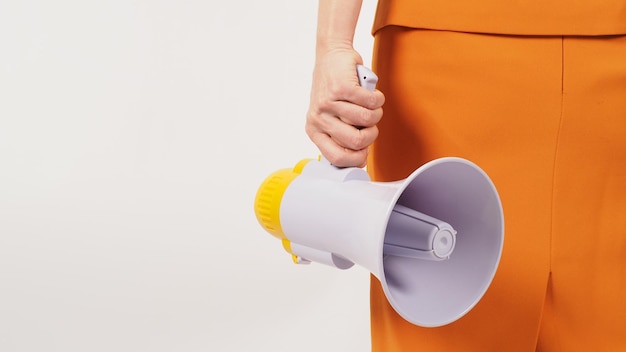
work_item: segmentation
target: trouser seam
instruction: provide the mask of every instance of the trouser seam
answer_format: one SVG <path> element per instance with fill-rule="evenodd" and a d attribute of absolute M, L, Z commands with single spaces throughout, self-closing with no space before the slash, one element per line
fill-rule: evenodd
<path fill-rule="evenodd" d="M 554 221 L 556 202 L 556 191 L 557 171 L 559 151 L 563 123 L 565 111 L 565 53 L 564 54 L 565 37 L 561 36 L 561 77 L 560 108 L 558 126 L 555 138 L 552 167 L 553 167 L 552 174 L 551 196 L 550 215 L 549 253 L 549 271 L 552 272 L 553 254 L 553 238 L 555 230 L 555 219 Z"/>

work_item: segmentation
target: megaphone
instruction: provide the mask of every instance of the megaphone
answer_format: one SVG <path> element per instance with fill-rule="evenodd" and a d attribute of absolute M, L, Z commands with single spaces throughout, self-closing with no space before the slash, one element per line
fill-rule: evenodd
<path fill-rule="evenodd" d="M 276 171 L 262 182 L 255 197 L 255 215 L 264 229 L 282 241 L 283 246 L 297 264 L 316 262 L 346 270 L 356 264 L 368 270 L 381 282 L 386 298 L 398 314 L 410 323 L 426 327 L 442 326 L 461 318 L 475 306 L 487 290 L 496 272 L 502 251 L 504 236 L 504 224 L 502 206 L 496 188 L 485 172 L 469 160 L 455 157 L 444 157 L 424 164 L 403 180 L 392 182 L 373 182 L 365 170 L 360 168 L 337 168 L 321 157 L 316 160 L 304 159 L 291 168 Z"/>

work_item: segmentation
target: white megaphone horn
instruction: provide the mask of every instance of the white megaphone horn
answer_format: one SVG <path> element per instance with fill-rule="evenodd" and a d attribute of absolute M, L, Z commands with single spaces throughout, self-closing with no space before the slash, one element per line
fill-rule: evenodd
<path fill-rule="evenodd" d="M 476 305 L 488 288 L 494 276 L 502 253 L 504 230 L 502 207 L 496 188 L 485 172 L 472 162 L 461 158 L 447 157 L 434 160 L 420 167 L 404 180 L 393 182 L 372 182 L 365 170 L 358 168 L 338 168 L 323 160 L 302 159 L 293 169 L 282 169 L 267 177 L 258 189 L 255 200 L 255 215 L 264 229 L 280 239 L 296 264 L 319 262 L 341 269 L 351 268 L 355 263 L 371 272 L 381 283 L 389 303 L 404 319 L 419 326 L 434 327 L 450 323 L 462 317 Z M 360 65 L 358 69 L 362 86 L 364 77 L 375 85 L 377 77 Z"/>

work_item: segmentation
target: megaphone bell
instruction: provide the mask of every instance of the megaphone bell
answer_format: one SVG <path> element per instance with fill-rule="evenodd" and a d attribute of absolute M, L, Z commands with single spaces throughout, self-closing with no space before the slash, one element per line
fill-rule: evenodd
<path fill-rule="evenodd" d="M 341 269 L 348 269 L 356 263 L 370 272 L 381 282 L 386 297 L 391 305 L 404 319 L 419 326 L 434 327 L 450 323 L 462 317 L 476 305 L 488 288 L 495 274 L 502 252 L 504 229 L 502 206 L 495 186 L 484 171 L 468 160 L 455 157 L 444 157 L 424 164 L 403 180 L 392 182 L 373 182 L 365 170 L 358 168 L 337 168 L 321 157 L 317 160 L 305 159 L 290 169 L 282 169 L 268 176 L 258 189 L 255 200 L 255 214 L 262 227 L 269 233 L 282 240 L 283 246 L 292 256 L 294 262 L 300 264 L 319 262 Z M 376 77 L 372 74 L 364 74 L 362 65 L 359 69 L 360 77 Z"/>

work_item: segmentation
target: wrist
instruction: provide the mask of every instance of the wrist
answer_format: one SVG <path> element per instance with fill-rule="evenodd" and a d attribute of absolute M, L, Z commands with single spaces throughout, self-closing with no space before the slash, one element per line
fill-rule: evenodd
<path fill-rule="evenodd" d="M 318 39 L 316 46 L 316 56 L 318 59 L 333 53 L 342 52 L 351 52 L 355 51 L 351 39 Z"/>

